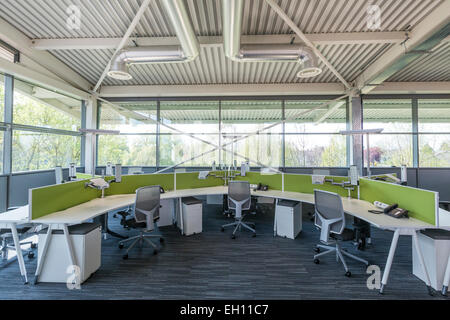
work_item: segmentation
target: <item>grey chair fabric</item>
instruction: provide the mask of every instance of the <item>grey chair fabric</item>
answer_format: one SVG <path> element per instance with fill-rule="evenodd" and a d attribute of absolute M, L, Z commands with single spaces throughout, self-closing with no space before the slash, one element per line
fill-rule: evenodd
<path fill-rule="evenodd" d="M 228 205 L 229 209 L 236 209 L 236 202 L 241 202 L 247 200 L 242 203 L 241 210 L 250 210 L 251 200 L 250 185 L 248 181 L 230 181 L 228 188 Z"/>
<path fill-rule="evenodd" d="M 131 245 L 128 248 L 123 258 L 128 259 L 128 252 L 138 243 L 142 244 L 145 241 L 154 248 L 154 254 L 156 254 L 158 249 L 156 244 L 149 240 L 149 238 L 158 238 L 161 244 L 164 240 L 158 230 L 156 222 L 159 218 L 160 198 L 160 185 L 155 186 L 148 186 L 139 188 L 136 190 L 136 194 L 134 214 L 134 218 L 126 220 L 126 225 L 135 228 L 140 229 L 140 234 L 136 236 L 123 240 L 119 242 L 119 248 L 123 248 L 124 243 L 132 241 Z"/>
<path fill-rule="evenodd" d="M 345 226 L 345 216 L 342 204 L 341 198 L 338 194 L 330 192 L 319 190 L 314 190 L 315 202 L 315 225 L 321 228 L 324 220 L 332 221 L 339 220 L 329 226 L 329 232 L 341 234 Z"/>
<path fill-rule="evenodd" d="M 336 253 L 336 258 L 341 260 L 342 263 L 346 272 L 345 276 L 350 276 L 351 274 L 346 263 L 344 256 L 363 263 L 367 266 L 369 264 L 368 261 L 358 257 L 342 249 L 339 243 L 341 241 L 351 241 L 354 237 L 354 231 L 350 229 L 345 228 L 345 215 L 341 197 L 335 193 L 319 190 L 314 190 L 315 202 L 315 225 L 321 229 L 320 238 L 321 244 L 316 244 L 316 255 L 314 255 L 314 262 L 319 263 L 319 257 L 332 253 Z M 325 252 L 320 252 L 320 249 L 325 249 Z"/>
<path fill-rule="evenodd" d="M 245 216 L 242 212 L 245 210 L 250 210 L 251 206 L 251 198 L 250 185 L 248 181 L 230 181 L 228 187 L 228 208 L 235 211 L 235 222 L 222 225 L 221 230 L 224 231 L 224 228 L 233 226 L 234 228 L 232 235 L 233 240 L 237 231 L 243 227 L 253 233 L 253 236 L 256 236 L 256 232 L 254 228 L 254 223 L 250 222 L 244 223 L 243 220 Z M 249 226 L 252 224 L 253 228 Z"/>
<path fill-rule="evenodd" d="M 147 230 L 153 230 L 153 221 L 159 218 L 160 196 L 160 185 L 150 186 L 142 187 L 136 190 L 135 211 L 135 218 L 136 222 L 147 222 Z"/>

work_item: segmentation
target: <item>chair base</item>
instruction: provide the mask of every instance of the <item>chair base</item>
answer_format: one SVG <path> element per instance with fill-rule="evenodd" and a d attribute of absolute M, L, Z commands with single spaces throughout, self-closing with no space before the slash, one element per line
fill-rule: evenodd
<path fill-rule="evenodd" d="M 340 259 L 342 263 L 346 272 L 346 275 L 350 276 L 351 274 L 349 270 L 346 262 L 344 258 L 344 255 L 352 259 L 360 262 L 368 266 L 369 262 L 366 260 L 356 256 L 342 249 L 340 245 L 336 241 L 336 246 L 323 245 L 321 244 L 315 245 L 319 252 L 320 251 L 319 247 L 320 248 L 327 250 L 327 251 L 319 253 L 315 255 L 314 256 L 314 260 L 317 264 L 318 262 L 318 258 L 327 254 L 335 252 L 336 254 L 336 260 L 338 263 Z"/>
<path fill-rule="evenodd" d="M 139 235 L 128 238 L 120 241 L 119 245 L 120 250 L 126 242 L 132 242 L 131 243 L 128 247 L 123 257 L 123 258 L 127 260 L 129 251 L 139 243 L 142 248 L 144 242 L 148 243 L 150 246 L 154 248 L 154 254 L 157 254 L 158 250 L 158 246 L 153 242 L 148 239 L 153 238 L 159 238 L 160 243 L 164 242 L 164 238 L 159 234 L 155 234 L 147 233 L 141 231 Z"/>
<path fill-rule="evenodd" d="M 255 237 L 256 236 L 255 223 L 249 222 L 246 223 L 241 220 L 243 219 L 237 219 L 235 222 L 223 225 L 222 224 L 221 231 L 224 231 L 225 228 L 233 226 L 234 228 L 234 230 L 232 234 L 232 237 L 234 240 L 236 232 L 242 228 L 240 227 L 243 227 L 248 230 L 252 232 L 254 234 L 251 236 Z M 253 228 L 249 226 L 251 225 L 254 227 Z"/>

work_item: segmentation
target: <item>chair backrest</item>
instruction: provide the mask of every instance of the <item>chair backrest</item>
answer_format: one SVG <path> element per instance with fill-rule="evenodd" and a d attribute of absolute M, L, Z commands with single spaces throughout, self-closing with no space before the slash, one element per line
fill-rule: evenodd
<path fill-rule="evenodd" d="M 136 222 L 147 222 L 147 229 L 153 227 L 153 221 L 149 221 L 151 213 L 153 213 L 153 219 L 151 220 L 155 220 L 159 217 L 160 195 L 160 188 L 159 184 L 154 186 L 147 186 L 136 189 L 135 211 L 135 215 L 134 215 Z"/>
<path fill-rule="evenodd" d="M 251 203 L 251 198 L 250 185 L 248 181 L 230 181 L 228 187 L 228 207 L 231 209 L 236 209 L 236 202 L 240 202 L 244 201 L 241 206 L 241 210 L 249 210 Z"/>
<path fill-rule="evenodd" d="M 345 227 L 345 217 L 341 197 L 336 193 L 326 191 L 318 190 L 314 190 L 315 202 L 315 225 L 321 228 L 321 233 L 320 240 L 324 242 L 328 242 L 329 232 L 338 234 L 342 233 Z"/>

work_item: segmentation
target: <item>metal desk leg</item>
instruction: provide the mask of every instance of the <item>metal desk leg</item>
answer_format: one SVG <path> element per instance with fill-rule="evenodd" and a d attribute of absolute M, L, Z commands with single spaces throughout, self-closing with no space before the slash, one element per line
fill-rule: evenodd
<path fill-rule="evenodd" d="M 450 280 L 450 255 L 449 257 L 445 274 L 444 279 L 442 291 L 442 295 L 447 296 L 448 288 Z"/>
<path fill-rule="evenodd" d="M 184 222 L 183 216 L 182 203 L 182 199 L 180 196 L 179 200 L 180 220 L 180 224 L 181 234 L 184 235 L 184 226 L 183 222 Z"/>
<path fill-rule="evenodd" d="M 418 253 L 419 262 L 423 271 L 425 275 L 426 285 L 427 285 L 428 293 L 432 296 L 434 295 L 433 290 L 431 287 L 431 284 L 428 272 L 426 268 L 426 267 L 423 256 L 418 239 L 417 234 L 420 231 L 416 231 L 412 233 L 412 234 L 414 245 L 416 249 L 417 255 Z"/>
<path fill-rule="evenodd" d="M 275 206 L 274 221 L 274 237 L 276 237 L 277 229 L 277 213 L 278 197 L 275 202 Z"/>
<path fill-rule="evenodd" d="M 49 225 L 48 228 L 47 234 L 45 240 L 42 251 L 42 253 L 41 257 L 38 257 L 38 264 L 36 269 L 35 276 L 33 284 L 35 284 L 38 282 L 38 278 L 41 272 L 43 266 L 45 262 L 46 256 L 51 239 L 52 235 L 52 225 Z"/>
<path fill-rule="evenodd" d="M 21 247 L 20 242 L 17 231 L 16 224 L 14 223 L 12 224 L 11 225 L 11 229 L 13 237 L 14 244 L 19 265 L 21 274 L 24 279 L 24 283 L 27 284 L 28 282 L 26 269 L 24 261 Z"/>
<path fill-rule="evenodd" d="M 400 233 L 400 229 L 396 229 L 393 236 L 388 257 L 383 275 L 380 291 L 379 290 L 380 294 L 384 294 L 384 287 L 387 283 L 389 276 L 390 271 L 395 253 Z"/>
<path fill-rule="evenodd" d="M 72 241 L 67 225 L 68 224 L 63 224 L 62 226 L 66 242 L 68 250 L 70 261 L 72 266 L 77 266 L 76 258 L 74 252 Z"/>

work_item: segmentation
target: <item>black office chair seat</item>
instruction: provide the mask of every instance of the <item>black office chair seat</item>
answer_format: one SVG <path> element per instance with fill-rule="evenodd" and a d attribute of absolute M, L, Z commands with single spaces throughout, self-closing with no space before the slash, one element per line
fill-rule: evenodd
<path fill-rule="evenodd" d="M 133 216 L 133 218 L 128 219 L 121 221 L 121 224 L 126 228 L 133 228 L 142 229 L 146 228 L 146 222 L 136 222 L 136 221 Z M 154 221 L 155 222 L 159 220 L 159 216 L 158 218 L 155 218 Z"/>
<path fill-rule="evenodd" d="M 337 234 L 331 233 L 330 236 L 332 238 L 339 241 L 350 241 L 354 239 L 355 238 L 355 234 L 353 229 L 345 228 L 341 234 Z"/>

